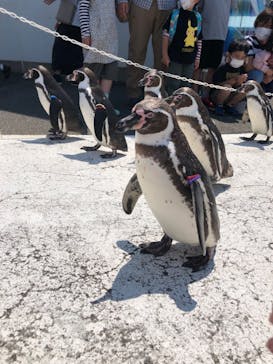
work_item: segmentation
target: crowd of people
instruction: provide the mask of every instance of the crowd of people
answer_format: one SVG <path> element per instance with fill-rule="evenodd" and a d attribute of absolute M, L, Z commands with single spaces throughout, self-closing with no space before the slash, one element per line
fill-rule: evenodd
<path fill-rule="evenodd" d="M 232 0 L 110 0 L 61 0 L 57 16 L 56 30 L 60 33 L 97 48 L 118 55 L 118 38 L 116 18 L 123 23 L 128 21 L 130 36 L 128 54 L 128 59 L 144 65 L 149 39 L 152 38 L 154 61 L 154 68 L 189 78 L 200 79 L 202 70 L 207 70 L 203 81 L 237 88 L 248 79 L 253 79 L 259 82 L 268 93 L 273 91 L 273 59 L 272 55 L 273 1 L 268 2 L 263 12 L 258 15 L 254 23 L 253 33 L 241 39 L 233 40 L 230 44 L 223 65 L 223 50 L 228 31 L 228 24 Z M 118 69 L 117 62 L 99 54 L 89 51 L 83 51 L 78 47 L 57 38 L 54 44 L 52 58 L 52 67 L 55 79 L 61 83 L 61 74 L 67 74 L 85 64 L 93 70 L 100 81 L 101 88 L 108 97 L 113 83 L 117 79 Z M 222 115 L 226 112 L 235 116 L 238 112 L 235 107 L 242 97 L 228 91 L 217 92 L 202 88 L 203 102 L 209 107 L 215 106 L 215 113 Z M 126 84 L 130 107 L 142 99 L 142 92 L 138 85 L 143 73 L 141 69 L 130 66 L 128 72 Z M 166 88 L 169 93 L 182 86 L 194 87 L 197 92 L 198 86 L 170 78 L 166 80 Z M 49 5 L 56 0 L 43 0 Z"/>
<path fill-rule="evenodd" d="M 238 39 L 229 39 L 227 45 L 228 25 L 232 1 L 237 0 L 95 0 L 61 0 L 57 15 L 56 31 L 64 35 L 118 56 L 118 44 L 117 19 L 121 22 L 128 22 L 130 36 L 128 50 L 128 59 L 144 65 L 150 37 L 152 42 L 154 61 L 154 68 L 182 76 L 238 89 L 245 80 L 253 79 L 260 83 L 266 92 L 273 92 L 273 0 L 266 1 L 265 8 L 257 17 L 253 25 L 253 32 Z M 54 43 L 52 55 L 52 68 L 54 77 L 60 83 L 63 76 L 84 65 L 90 67 L 95 73 L 106 96 L 109 96 L 113 81 L 117 80 L 118 72 L 117 62 L 100 54 L 84 50 L 57 37 Z M 169 78 L 164 81 L 169 94 L 181 86 L 192 87 L 201 94 L 206 107 L 215 107 L 215 113 L 221 115 L 228 113 L 234 115 L 238 113 L 236 105 L 243 98 L 235 92 L 225 91 L 217 91 L 207 88 L 198 89 L 194 84 Z M 142 91 L 137 85 L 143 74 L 141 69 L 129 66 L 126 80 L 127 92 L 130 107 L 142 99 Z M 56 0 L 43 0 L 48 6 Z M 224 55 L 224 46 L 228 46 L 228 50 Z"/>

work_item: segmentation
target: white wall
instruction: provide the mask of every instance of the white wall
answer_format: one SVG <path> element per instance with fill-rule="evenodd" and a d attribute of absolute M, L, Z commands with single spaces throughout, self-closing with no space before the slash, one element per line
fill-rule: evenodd
<path fill-rule="evenodd" d="M 50 63 L 53 40 L 52 36 L 34 28 L 28 25 L 1 13 L 0 14 L 0 60 L 19 61 L 47 62 Z M 26 18 L 53 29 L 55 22 L 55 16 L 59 1 L 49 6 L 45 5 L 42 0 L 0 0 L 0 6 L 6 9 L 14 12 L 18 15 Z M 118 23 L 118 27 L 120 43 L 119 48 L 119 55 L 127 59 L 128 39 L 128 24 L 124 24 Z M 149 47 L 147 64 L 151 65 L 152 56 L 150 47 Z"/>

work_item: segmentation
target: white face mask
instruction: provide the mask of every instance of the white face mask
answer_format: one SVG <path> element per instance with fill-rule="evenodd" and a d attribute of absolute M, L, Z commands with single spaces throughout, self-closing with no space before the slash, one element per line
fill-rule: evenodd
<path fill-rule="evenodd" d="M 231 58 L 230 65 L 231 67 L 235 68 L 239 68 L 243 66 L 245 61 L 243 60 L 239 60 L 235 58 Z"/>
<path fill-rule="evenodd" d="M 256 29 L 255 27 L 255 35 L 258 40 L 262 41 L 266 41 L 268 39 L 272 32 L 272 30 L 268 28 L 261 27 L 257 27 Z"/>
<path fill-rule="evenodd" d="M 185 10 L 186 10 L 192 7 L 192 0 L 180 0 L 179 2 L 181 7 Z"/>

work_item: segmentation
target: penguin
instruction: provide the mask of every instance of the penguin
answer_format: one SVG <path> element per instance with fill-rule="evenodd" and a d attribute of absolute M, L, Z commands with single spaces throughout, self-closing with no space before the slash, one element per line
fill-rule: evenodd
<path fill-rule="evenodd" d="M 184 134 L 193 152 L 199 160 L 213 182 L 218 181 L 222 178 L 225 178 L 233 176 L 233 169 L 227 158 L 224 143 L 220 132 L 210 117 L 206 107 L 203 104 L 198 94 L 190 88 L 186 87 L 182 87 L 174 92 L 173 95 L 166 99 L 166 100 L 175 111 L 178 124 L 181 130 Z"/>
<path fill-rule="evenodd" d="M 66 80 L 78 83 L 79 98 L 80 108 L 85 122 L 89 130 L 95 139 L 96 141 L 96 145 L 92 147 L 85 146 L 80 149 L 87 151 L 94 151 L 100 148 L 101 145 L 112 149 L 112 153 L 107 153 L 100 156 L 103 158 L 114 158 L 117 154 L 117 150 L 126 151 L 128 150 L 127 144 L 124 135 L 117 133 L 115 129 L 116 124 L 119 118 L 116 114 L 112 104 L 98 85 L 95 75 L 89 68 L 85 67 L 78 70 L 74 70 L 72 74 L 67 76 Z"/>
<path fill-rule="evenodd" d="M 152 70 L 148 72 L 144 75 L 144 77 L 139 81 L 138 85 L 141 87 L 144 87 L 144 97 L 145 99 L 151 97 L 153 97 L 161 99 L 167 97 L 168 95 L 165 90 L 163 84 L 163 79 L 159 72 L 156 70 Z"/>
<path fill-rule="evenodd" d="M 147 99 L 135 105 L 131 115 L 120 120 L 117 124 L 117 130 L 124 133 L 129 130 L 135 130 L 136 134 L 135 141 L 136 170 L 138 180 L 146 200 L 152 212 L 164 231 L 164 235 L 160 241 L 141 245 L 141 252 L 158 256 L 165 254 L 170 248 L 173 240 L 195 246 L 200 244 L 202 255 L 187 258 L 187 260 L 183 265 L 197 271 L 205 267 L 214 255 L 217 243 L 220 238 L 220 227 L 216 204 L 210 180 L 201 164 L 191 150 L 187 140 L 177 124 L 176 117 L 172 109 L 164 100 L 152 99 Z"/>
<path fill-rule="evenodd" d="M 273 132 L 272 130 L 273 128 L 273 110 L 272 105 L 269 99 L 265 94 L 260 84 L 253 80 L 249 80 L 238 89 L 239 92 L 245 92 L 247 101 L 247 110 L 253 134 L 251 137 L 241 137 L 242 140 L 251 141 L 255 139 L 258 134 L 266 135 L 266 140 L 258 141 L 258 143 L 263 144 L 268 143 Z"/>
<path fill-rule="evenodd" d="M 23 76 L 26 79 L 32 79 L 34 80 L 39 100 L 43 108 L 49 117 L 52 128 L 48 132 L 47 137 L 52 140 L 61 140 L 66 138 L 68 131 L 71 131 L 83 133 L 84 132 L 81 124 L 79 112 L 74 105 L 72 100 L 69 96 L 55 80 L 47 69 L 44 66 L 40 65 L 36 68 L 29 69 Z"/>

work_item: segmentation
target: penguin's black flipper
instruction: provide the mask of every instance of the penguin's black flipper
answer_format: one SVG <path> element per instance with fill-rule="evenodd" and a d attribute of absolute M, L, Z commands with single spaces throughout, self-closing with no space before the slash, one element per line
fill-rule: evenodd
<path fill-rule="evenodd" d="M 111 140 L 111 148 L 118 150 L 124 151 L 128 151 L 128 148 L 126 140 L 124 135 L 120 133 L 117 133 L 116 129 L 116 125 L 119 120 L 119 117 L 117 116 L 113 106 L 111 102 L 108 98 L 104 97 L 101 102 L 106 108 L 107 110 L 108 121 L 110 138 Z M 94 97 L 97 97 L 97 93 L 96 96 Z"/>
<path fill-rule="evenodd" d="M 131 214 L 139 198 L 142 194 L 142 191 L 140 186 L 138 180 L 136 173 L 131 177 L 131 178 L 128 183 L 125 190 L 123 195 L 122 202 L 123 209 L 126 214 Z"/>
<path fill-rule="evenodd" d="M 200 179 L 197 179 L 188 183 L 190 183 L 190 186 L 192 195 L 193 207 L 196 223 L 198 233 L 199 243 L 204 257 L 206 255 L 205 230 L 205 210 L 203 192 L 200 185 Z"/>
<path fill-rule="evenodd" d="M 59 124 L 59 118 L 61 113 L 62 105 L 62 101 L 58 98 L 56 96 L 52 95 L 50 100 L 50 104 L 49 113 L 50 122 L 54 131 L 60 131 Z"/>
<path fill-rule="evenodd" d="M 99 141 L 102 141 L 102 137 L 104 125 L 106 119 L 108 115 L 107 112 L 106 108 L 103 105 L 99 104 L 96 106 L 94 121 L 94 125 L 96 137 Z M 99 106 L 101 105 L 102 107 Z"/>

